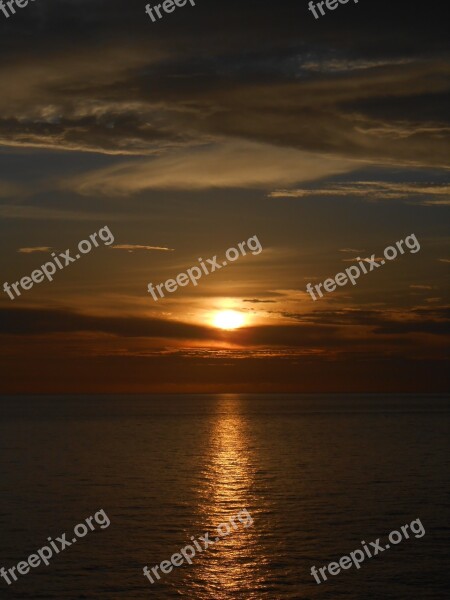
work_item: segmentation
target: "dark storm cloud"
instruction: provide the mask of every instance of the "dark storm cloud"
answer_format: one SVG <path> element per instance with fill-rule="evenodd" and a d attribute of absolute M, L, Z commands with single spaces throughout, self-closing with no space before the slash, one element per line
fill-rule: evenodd
<path fill-rule="evenodd" d="M 102 1 L 50 3 L 42 0 L 2 23 L 2 64 L 0 74 L 9 83 L 0 103 L 3 118 L 0 124 L 0 143 L 22 146 L 40 146 L 111 153 L 152 154 L 183 146 L 231 136 L 304 150 L 377 161 L 400 162 L 439 166 L 447 163 L 448 149 L 445 109 L 449 91 L 445 24 L 438 11 L 384 2 L 349 4 L 316 22 L 307 9 L 307 0 L 275 4 L 266 0 L 199 2 L 193 7 L 180 9 L 154 24 L 144 12 L 145 2 Z M 431 104 L 434 112 L 425 109 Z"/>

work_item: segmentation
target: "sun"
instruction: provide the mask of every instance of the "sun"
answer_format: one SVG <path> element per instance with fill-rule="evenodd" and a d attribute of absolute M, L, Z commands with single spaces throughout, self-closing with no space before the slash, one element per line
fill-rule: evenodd
<path fill-rule="evenodd" d="M 216 313 L 213 318 L 213 325 L 221 329 L 228 330 L 233 330 L 243 326 L 245 323 L 245 318 L 243 314 L 239 312 L 232 310 L 224 310 Z"/>

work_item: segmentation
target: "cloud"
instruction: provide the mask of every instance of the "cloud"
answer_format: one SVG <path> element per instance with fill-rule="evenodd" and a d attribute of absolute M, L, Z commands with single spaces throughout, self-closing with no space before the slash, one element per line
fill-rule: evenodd
<path fill-rule="evenodd" d="M 43 246 L 39 247 L 26 247 L 18 249 L 17 252 L 26 254 L 37 253 L 43 252 L 44 253 L 51 251 L 53 249 L 50 247 L 46 247 Z"/>
<path fill-rule="evenodd" d="M 152 318 L 124 316 L 124 317 L 86 315 L 62 309 L 13 309 L 0 309 L 0 333 L 12 335 L 36 335 L 56 333 L 85 332 L 94 332 L 110 334 L 122 337 L 141 337 L 191 339 L 207 339 L 213 337 L 210 328 L 178 322 Z"/>
<path fill-rule="evenodd" d="M 339 347 L 345 343 L 337 336 L 338 331 L 336 327 L 327 325 L 323 326 L 315 324 L 263 326 L 244 328 L 234 332 L 225 332 L 214 328 L 155 318 L 88 315 L 62 309 L 16 309 L 2 308 L 0 312 L 0 333 L 12 336 L 23 336 L 46 335 L 59 333 L 72 334 L 83 332 L 94 332 L 100 334 L 108 334 L 122 338 L 153 338 L 173 340 L 196 340 L 210 343 L 215 340 L 244 346 L 273 345 L 277 346 L 310 347 L 312 344 Z"/>
<path fill-rule="evenodd" d="M 214 98 L 220 109 L 213 111 L 207 121 L 209 131 L 224 135 L 239 135 L 245 138 L 267 142 L 375 163 L 405 165 L 447 167 L 449 130 L 444 117 L 427 117 L 420 120 L 414 101 L 410 110 L 407 99 L 434 94 L 444 96 L 450 86 L 444 79 L 449 67 L 442 60 L 408 65 L 358 71 L 339 76 L 307 77 L 289 81 L 244 84 L 220 91 Z M 404 108 L 403 116 L 391 115 L 392 107 L 400 102 Z"/>
<path fill-rule="evenodd" d="M 145 245 L 129 244 L 122 244 L 110 246 L 111 249 L 120 250 L 125 250 L 131 252 L 136 250 L 155 251 L 174 251 L 174 249 L 166 247 L 150 246 Z"/>
<path fill-rule="evenodd" d="M 189 28 L 182 27 L 177 14 L 170 16 L 165 27 L 153 27 L 145 13 L 116 0 L 90 2 L 60 2 L 55 6 L 42 0 L 39 11 L 23 11 L 23 20 L 2 31 L 2 40 L 8 53 L 0 66 L 1 79 L 8 82 L 8 90 L 0 99 L 0 144 L 21 148 L 36 147 L 109 154 L 155 156 L 219 140 L 239 138 L 253 142 L 360 162 L 447 166 L 449 131 L 447 112 L 447 97 L 449 90 L 445 24 L 431 11 L 405 16 L 387 4 L 385 9 L 365 7 L 364 14 L 359 10 L 313 28 L 306 8 L 291 0 L 286 0 L 283 10 L 276 11 L 268 0 L 259 1 L 256 21 L 253 8 L 230 0 L 218 10 L 205 6 L 189 19 Z M 253 18 L 254 27 L 250 31 L 246 23 Z"/>
<path fill-rule="evenodd" d="M 251 299 L 243 299 L 242 302 L 249 303 L 276 303 L 276 301 L 272 300 L 263 300 L 255 298 Z"/>
<path fill-rule="evenodd" d="M 165 147 L 170 148 L 175 147 L 190 136 L 170 129 L 168 124 L 161 123 L 161 106 L 133 93 L 126 83 L 131 84 L 131 73 L 137 69 L 151 66 L 167 57 L 167 52 L 156 48 L 155 44 L 148 44 L 150 52 L 143 55 L 139 43 L 119 44 L 108 40 L 101 49 L 101 60 L 94 60 L 95 44 L 78 45 L 75 51 L 68 46 L 55 53 L 42 45 L 39 53 L 24 53 L 0 66 L 0 76 L 9 82 L 9 92 L 0 98 L 0 143 L 4 146 L 19 148 L 41 148 L 128 155 L 159 152 Z M 123 93 L 118 90 L 124 84 Z"/>
<path fill-rule="evenodd" d="M 334 183 L 330 184 L 325 187 L 315 188 L 302 188 L 282 190 L 277 190 L 270 193 L 269 197 L 276 198 L 289 197 L 293 198 L 324 197 L 356 197 L 372 201 L 379 200 L 418 199 L 420 204 L 429 205 L 446 205 L 450 203 L 450 185 L 443 184 L 404 183 L 388 182 L 358 181 L 360 182 Z M 423 200 L 422 196 L 436 196 L 438 200 Z M 439 198 L 442 196 L 446 197 L 443 199 Z M 349 251 L 345 249 L 341 251 Z"/>
<path fill-rule="evenodd" d="M 219 342 L 243 347 L 272 346 L 320 348 L 324 351 L 332 350 L 338 352 L 350 349 L 357 343 L 377 347 L 387 343 L 382 335 L 398 335 L 426 333 L 436 336 L 444 336 L 450 334 L 450 312 L 446 306 L 416 308 L 403 312 L 399 310 L 361 310 L 357 309 L 319 310 L 308 313 L 276 312 L 276 314 L 296 323 L 260 325 L 227 332 L 215 328 L 176 321 L 142 316 L 104 316 L 84 314 L 66 309 L 23 308 L 0 308 L 0 334 L 15 336 L 33 336 L 38 335 L 87 333 L 108 334 L 120 338 L 152 338 L 176 341 L 194 340 L 208 344 Z M 412 349 L 416 343 L 412 340 L 404 340 L 404 344 L 411 344 Z"/>
<path fill-rule="evenodd" d="M 406 312 L 399 310 L 364 310 L 356 309 L 322 310 L 311 313 L 293 313 L 283 312 L 282 315 L 304 323 L 314 323 L 324 326 L 368 327 L 372 329 L 372 333 L 390 335 L 416 333 L 426 333 L 438 336 L 448 336 L 450 332 L 450 311 L 447 306 L 431 308 L 416 308 L 410 309 Z"/>
<path fill-rule="evenodd" d="M 364 258 L 358 257 L 356 258 L 342 259 L 342 262 L 358 262 L 361 260 L 366 262 L 370 264 L 372 260 L 373 259 L 369 258 Z M 385 259 L 382 257 L 375 257 L 373 260 L 379 262 Z"/>
<path fill-rule="evenodd" d="M 284 148 L 263 144 L 233 140 L 153 159 L 133 162 L 98 170 L 67 180 L 63 185 L 82 194 L 121 194 L 136 193 L 148 189 L 191 189 L 196 190 L 212 188 L 267 188 L 281 183 L 286 184 L 317 179 L 329 175 L 346 172 L 355 168 L 354 162 L 341 159 L 334 159 L 304 152 L 290 148 Z"/>
<path fill-rule="evenodd" d="M 450 206 L 450 198 L 446 199 L 440 200 L 428 200 L 421 203 L 422 204 L 426 206 Z"/>
<path fill-rule="evenodd" d="M 395 65 L 400 65 L 411 64 L 414 60 L 411 58 L 405 59 L 407 58 L 385 60 L 351 59 L 332 59 L 325 57 L 325 58 L 302 63 L 302 68 L 308 71 L 325 73 L 342 72 L 358 70 L 365 70 L 374 68 L 387 67 Z"/>

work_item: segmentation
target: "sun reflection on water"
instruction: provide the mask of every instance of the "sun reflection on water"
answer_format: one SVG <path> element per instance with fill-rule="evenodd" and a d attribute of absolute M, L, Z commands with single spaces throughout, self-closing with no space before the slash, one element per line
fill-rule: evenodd
<path fill-rule="evenodd" d="M 216 415 L 208 446 L 208 454 L 204 476 L 205 486 L 200 507 L 201 517 L 213 540 L 218 536 L 216 529 L 221 523 L 230 523 L 231 533 L 226 537 L 222 538 L 199 557 L 192 575 L 191 584 L 195 598 L 224 600 L 229 598 L 244 597 L 243 590 L 247 599 L 258 598 L 258 594 L 249 591 L 258 587 L 258 574 L 260 566 L 257 559 L 258 536 L 254 525 L 246 515 L 241 513 L 241 521 L 235 517 L 236 529 L 231 525 L 229 519 L 236 516 L 246 508 L 255 520 L 254 508 L 258 505 L 253 491 L 254 473 L 252 450 L 250 446 L 247 425 L 241 411 L 241 401 L 238 395 L 224 395 L 219 397 Z"/>

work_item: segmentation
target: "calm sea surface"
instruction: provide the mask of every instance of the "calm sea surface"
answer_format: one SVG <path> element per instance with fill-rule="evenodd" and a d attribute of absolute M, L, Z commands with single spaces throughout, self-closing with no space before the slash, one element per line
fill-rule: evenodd
<path fill-rule="evenodd" d="M 331 395 L 232 395 L 160 396 L 49 398 L 1 398 L 0 407 L 0 567 L 12 567 L 64 532 L 72 539 L 74 526 L 103 508 L 112 522 L 108 528 L 91 532 L 51 560 L 50 565 L 37 567 L 10 586 L 0 578 L 0 599 L 154 599 L 225 600 L 232 599 L 264 600 L 339 598 L 351 600 L 450 599 L 448 559 L 449 539 L 449 430 L 450 402 L 441 396 Z M 361 569 L 350 568 L 318 585 L 310 574 L 311 566 L 321 567 L 376 539 L 418 518 L 426 530 L 425 537 L 406 540 L 362 564 Z M 177 567 L 154 586 L 143 576 L 142 568 L 162 563 L 187 544 L 246 508 L 251 514 L 254 526 L 239 528 L 185 566 Z"/>

